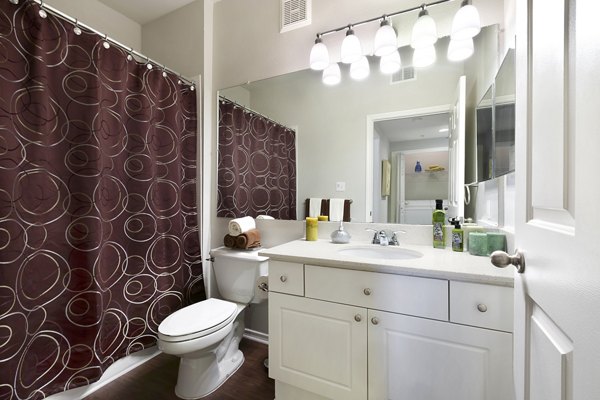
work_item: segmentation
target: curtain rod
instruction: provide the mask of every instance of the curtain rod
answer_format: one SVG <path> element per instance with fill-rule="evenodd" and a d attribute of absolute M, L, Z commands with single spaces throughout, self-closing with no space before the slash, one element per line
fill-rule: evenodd
<path fill-rule="evenodd" d="M 96 34 L 108 42 L 120 48 L 128 53 L 141 59 L 148 63 L 152 64 L 179 77 L 181 81 L 195 88 L 195 82 L 192 80 L 184 77 L 179 73 L 154 60 L 130 47 L 125 45 L 88 25 L 50 5 L 46 4 L 43 0 L 30 0 L 38 5 L 42 9 L 52 14 L 57 17 L 81 28 L 83 28 Z"/>
<path fill-rule="evenodd" d="M 234 107 L 236 106 L 239 108 L 241 108 L 246 111 L 260 116 L 268 120 L 289 130 L 295 132 L 295 130 L 288 127 L 284 124 L 278 122 L 268 117 L 261 113 L 251 109 L 232 100 L 221 95 L 219 95 L 219 99 L 220 99 L 225 102 L 227 102 L 234 105 Z"/>

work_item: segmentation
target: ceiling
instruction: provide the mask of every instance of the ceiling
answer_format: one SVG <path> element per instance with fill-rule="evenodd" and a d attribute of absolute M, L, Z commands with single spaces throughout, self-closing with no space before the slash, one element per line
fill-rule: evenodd
<path fill-rule="evenodd" d="M 98 0 L 102 3 L 128 17 L 141 25 L 154 20 L 195 1 L 195 0 L 117 0 Z"/>
<path fill-rule="evenodd" d="M 447 129 L 449 125 L 449 113 L 443 113 L 437 114 L 414 117 L 409 117 L 379 121 L 375 122 L 375 129 L 380 135 L 388 138 L 390 142 L 409 141 L 428 139 L 441 138 L 448 137 L 448 130 L 440 132 L 441 129 Z"/>

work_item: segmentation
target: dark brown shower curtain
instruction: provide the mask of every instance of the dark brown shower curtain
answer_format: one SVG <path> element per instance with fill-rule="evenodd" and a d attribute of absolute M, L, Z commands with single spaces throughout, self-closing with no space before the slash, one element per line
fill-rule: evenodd
<path fill-rule="evenodd" d="M 218 177 L 218 194 L 217 217 L 230 217 L 257 216 L 263 214 L 269 215 L 277 219 L 296 220 L 296 160 L 295 131 L 276 123 L 261 115 L 245 109 L 227 100 L 221 100 L 219 104 Z"/>
<path fill-rule="evenodd" d="M 39 6 L 32 1 L 21 1 L 19 5 L 0 0 L 0 399 L 37 399 L 95 381 L 117 359 L 155 344 L 158 324 L 181 305 L 204 296 L 196 204 L 196 96 L 189 85 L 179 85 L 176 77 L 127 58 L 127 53 L 113 46 L 105 49 L 102 38 L 88 32 L 76 36 L 72 25 L 53 16 L 39 17 Z"/>

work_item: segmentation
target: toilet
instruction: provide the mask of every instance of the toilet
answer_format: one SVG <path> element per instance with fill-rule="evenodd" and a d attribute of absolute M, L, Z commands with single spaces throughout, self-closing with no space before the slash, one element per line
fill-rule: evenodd
<path fill-rule="evenodd" d="M 158 327 L 158 348 L 165 353 L 181 357 L 175 394 L 182 399 L 197 399 L 208 395 L 221 386 L 243 363 L 245 357 L 238 347 L 244 331 L 244 308 L 251 303 L 258 303 L 266 299 L 266 295 L 257 286 L 257 278 L 267 275 L 267 257 L 258 256 L 258 250 L 237 250 L 221 247 L 210 251 L 213 262 L 213 268 L 218 289 L 223 299 L 211 298 L 185 307 L 168 316 Z"/>

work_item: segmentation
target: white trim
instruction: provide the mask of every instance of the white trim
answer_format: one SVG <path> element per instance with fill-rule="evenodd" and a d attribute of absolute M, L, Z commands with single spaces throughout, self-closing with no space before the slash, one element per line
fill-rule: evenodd
<path fill-rule="evenodd" d="M 162 353 L 156 345 L 151 347 L 129 355 L 114 362 L 104 373 L 97 382 L 77 388 L 54 394 L 46 398 L 48 400 L 80 400 L 86 397 L 107 385 L 122 376 Z"/>

